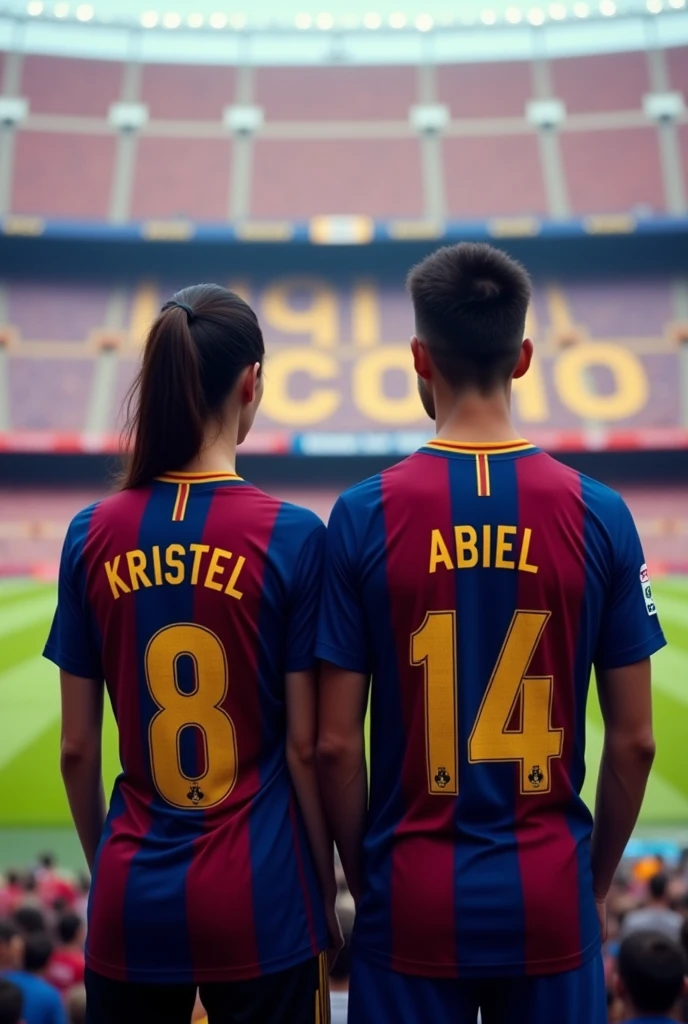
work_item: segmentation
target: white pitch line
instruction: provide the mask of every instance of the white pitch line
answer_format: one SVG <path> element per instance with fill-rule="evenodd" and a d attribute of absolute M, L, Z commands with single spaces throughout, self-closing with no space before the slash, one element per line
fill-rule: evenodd
<path fill-rule="evenodd" d="M 10 604 L 0 608 L 0 638 L 4 637 L 34 625 L 42 620 L 47 622 L 51 618 L 56 606 L 56 599 L 53 592 L 30 600 L 24 600 L 15 604 Z"/>
<path fill-rule="evenodd" d="M 670 782 L 661 775 L 657 768 L 653 768 L 648 783 L 640 819 L 640 824 L 656 821 L 679 819 L 683 821 L 688 820 L 688 798 Z M 603 745 L 603 729 L 599 724 L 588 719 L 586 726 L 586 761 L 588 768 L 583 793 L 583 798 L 590 808 L 594 809 L 595 788 Z"/>
<path fill-rule="evenodd" d="M 60 697 L 57 668 L 39 655 L 0 674 L 0 701 L 2 706 L 3 742 L 0 748 L 0 768 L 9 762 L 60 716 Z M 58 770 L 58 752 L 56 751 L 55 770 Z"/>

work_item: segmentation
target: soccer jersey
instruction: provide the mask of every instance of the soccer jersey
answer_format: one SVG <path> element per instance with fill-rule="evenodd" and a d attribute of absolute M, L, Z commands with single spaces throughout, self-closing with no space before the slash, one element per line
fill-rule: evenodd
<path fill-rule="evenodd" d="M 325 576 L 317 654 L 344 669 L 372 675 L 370 796 L 365 845 L 364 893 L 358 909 L 354 939 L 357 955 L 396 971 L 438 977 L 552 973 L 578 968 L 599 949 L 600 937 L 593 896 L 589 848 L 592 820 L 579 794 L 584 780 L 585 712 L 591 666 L 606 670 L 642 660 L 665 644 L 640 544 L 629 510 L 615 492 L 561 465 L 526 441 L 487 445 L 468 445 L 436 440 L 397 466 L 347 491 L 336 504 L 329 524 Z"/>
<path fill-rule="evenodd" d="M 315 957 L 326 945 L 326 926 L 314 866 L 286 764 L 285 673 L 312 669 L 325 528 L 312 512 L 276 500 L 232 475 L 173 473 L 144 488 L 123 491 L 79 513 L 69 527 L 61 563 L 57 612 L 45 654 L 70 674 L 106 681 L 118 726 L 122 773 L 116 782 L 95 866 L 90 902 L 86 966 L 110 978 L 154 983 L 232 981 L 280 971 Z"/>

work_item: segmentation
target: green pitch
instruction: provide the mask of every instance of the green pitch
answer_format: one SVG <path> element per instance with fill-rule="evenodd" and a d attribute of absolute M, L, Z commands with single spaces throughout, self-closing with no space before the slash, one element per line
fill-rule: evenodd
<path fill-rule="evenodd" d="M 55 586 L 23 581 L 0 581 L 0 827 L 54 827 L 69 824 L 69 814 L 59 773 L 59 691 L 56 668 L 40 657 L 55 605 Z M 654 658 L 654 689 L 655 729 L 658 751 L 641 819 L 644 825 L 659 824 L 684 825 L 688 822 L 688 773 L 685 768 L 685 750 L 688 733 L 688 578 L 670 578 L 654 585 L 660 613 L 670 646 Z M 602 734 L 600 711 L 593 691 L 588 710 L 588 764 L 596 767 L 601 750 Z M 110 787 L 118 768 L 115 724 L 108 710 L 105 732 L 104 757 L 106 787 Z M 590 770 L 584 793 L 590 803 L 594 791 L 595 771 Z"/>

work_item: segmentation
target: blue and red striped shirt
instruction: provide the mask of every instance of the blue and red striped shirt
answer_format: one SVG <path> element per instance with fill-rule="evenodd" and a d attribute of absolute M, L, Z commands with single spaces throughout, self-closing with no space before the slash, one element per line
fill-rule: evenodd
<path fill-rule="evenodd" d="M 600 949 L 600 934 L 593 896 L 589 848 L 592 819 L 579 794 L 584 780 L 585 712 L 591 668 L 619 667 L 645 658 L 664 645 L 640 543 L 629 511 L 617 493 L 561 465 L 526 441 L 472 446 L 437 439 L 395 467 L 351 489 L 339 499 L 330 519 L 317 655 L 347 670 L 371 675 L 371 766 L 363 896 L 358 909 L 354 941 L 359 955 L 378 965 L 407 973 L 438 977 L 543 974 L 575 969 Z"/>
<path fill-rule="evenodd" d="M 122 774 L 117 778 L 96 863 L 90 900 L 87 965 L 110 978 L 150 983 L 229 981 L 283 970 L 319 954 L 327 941 L 322 901 L 301 815 L 292 789 L 285 756 L 285 673 L 312 669 L 325 533 L 324 525 L 312 512 L 276 500 L 232 475 L 172 473 L 146 487 L 119 493 L 79 513 L 69 527 L 61 562 L 57 613 L 44 654 L 67 672 L 106 683 L 118 725 Z"/>

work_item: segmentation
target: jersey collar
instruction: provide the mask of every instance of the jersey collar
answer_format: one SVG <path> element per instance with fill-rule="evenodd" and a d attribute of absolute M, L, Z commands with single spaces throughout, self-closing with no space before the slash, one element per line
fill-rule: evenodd
<path fill-rule="evenodd" d="M 475 443 L 435 438 L 426 443 L 425 447 L 438 450 L 477 455 L 494 455 L 525 451 L 536 447 L 525 439 L 518 439 L 502 442 L 495 442 Z"/>
<path fill-rule="evenodd" d="M 235 473 L 214 472 L 210 473 L 195 472 L 173 471 L 162 475 L 156 478 L 158 481 L 179 484 L 190 484 L 213 483 L 243 479 Z"/>

